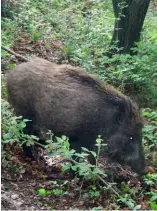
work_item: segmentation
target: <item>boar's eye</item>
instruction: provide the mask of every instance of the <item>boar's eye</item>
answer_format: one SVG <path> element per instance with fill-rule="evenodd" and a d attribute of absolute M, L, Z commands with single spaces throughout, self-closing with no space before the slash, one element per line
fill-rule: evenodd
<path fill-rule="evenodd" d="M 133 136 L 130 136 L 130 140 L 133 140 Z"/>

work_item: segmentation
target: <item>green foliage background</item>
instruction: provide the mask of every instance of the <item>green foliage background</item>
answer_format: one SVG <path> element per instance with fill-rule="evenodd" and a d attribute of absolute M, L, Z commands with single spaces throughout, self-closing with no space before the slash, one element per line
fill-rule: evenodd
<path fill-rule="evenodd" d="M 157 9 L 151 5 L 147 14 L 141 36 L 141 40 L 138 44 L 138 54 L 134 56 L 126 55 L 116 55 L 111 59 L 103 55 L 108 51 L 112 35 L 114 23 L 114 15 L 112 9 L 112 5 L 111 1 L 104 1 L 100 0 L 96 1 L 90 1 L 92 5 L 88 6 L 88 1 L 75 1 L 75 3 L 70 0 L 61 1 L 57 0 L 47 1 L 43 0 L 37 1 L 25 0 L 27 1 L 20 0 L 16 3 L 16 7 L 12 7 L 12 20 L 5 18 L 2 19 L 2 42 L 4 46 L 9 47 L 16 44 L 18 38 L 19 31 L 23 31 L 31 36 L 33 41 L 39 41 L 43 40 L 46 43 L 44 48 L 51 46 L 51 42 L 54 40 L 60 40 L 63 44 L 62 58 L 66 58 L 72 63 L 83 67 L 88 71 L 92 73 L 96 73 L 100 78 L 112 84 L 120 89 L 121 91 L 135 95 L 143 104 L 146 103 L 152 106 L 157 105 L 157 58 L 156 54 L 157 50 Z"/>

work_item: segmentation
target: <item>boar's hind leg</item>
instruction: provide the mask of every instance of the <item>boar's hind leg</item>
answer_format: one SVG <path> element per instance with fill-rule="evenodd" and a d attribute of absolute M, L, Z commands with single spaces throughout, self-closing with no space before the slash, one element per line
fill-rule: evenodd
<path fill-rule="evenodd" d="M 70 145 L 72 149 L 76 150 L 77 153 L 81 153 L 82 149 L 81 151 L 81 147 L 87 148 L 88 150 L 93 151 L 94 149 L 93 144 L 94 146 L 93 142 L 89 142 L 89 135 L 88 137 L 74 138 L 70 139 L 72 138 L 69 138 Z M 96 161 L 93 155 L 91 154 L 89 154 L 88 159 L 89 162 L 93 165 L 97 164 L 96 163 Z M 76 157 L 73 158 L 76 159 Z"/>

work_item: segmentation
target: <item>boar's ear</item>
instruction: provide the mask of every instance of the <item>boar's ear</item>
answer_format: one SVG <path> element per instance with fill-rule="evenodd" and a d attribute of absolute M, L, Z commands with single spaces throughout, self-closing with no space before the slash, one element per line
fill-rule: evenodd
<path fill-rule="evenodd" d="M 119 123 L 123 123 L 124 122 L 131 117 L 132 113 L 132 104 L 129 98 L 126 98 L 122 99 L 119 103 L 119 110 L 117 119 Z"/>

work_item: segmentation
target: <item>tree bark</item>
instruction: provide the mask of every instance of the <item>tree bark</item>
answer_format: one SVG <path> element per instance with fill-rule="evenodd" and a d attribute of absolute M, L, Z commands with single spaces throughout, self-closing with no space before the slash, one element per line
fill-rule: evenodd
<path fill-rule="evenodd" d="M 114 13 L 116 20 L 115 19 L 115 24 L 111 45 L 115 45 L 115 47 L 109 52 L 110 56 L 117 53 L 128 53 L 133 54 L 134 52 L 130 49 L 136 45 L 134 44 L 140 40 L 140 34 L 148 8 L 150 1 L 151 0 L 112 0 Z"/>

